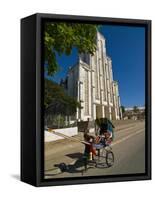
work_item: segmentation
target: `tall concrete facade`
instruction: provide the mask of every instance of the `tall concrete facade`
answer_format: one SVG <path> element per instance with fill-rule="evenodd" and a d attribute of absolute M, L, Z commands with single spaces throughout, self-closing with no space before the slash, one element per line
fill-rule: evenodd
<path fill-rule="evenodd" d="M 79 121 L 83 120 L 84 121 L 89 120 L 87 119 L 94 120 L 97 118 L 106 117 L 112 120 L 119 120 L 122 116 L 120 106 L 120 99 L 118 86 L 118 82 L 113 80 L 112 62 L 111 58 L 107 56 L 106 51 L 105 38 L 101 33 L 97 32 L 97 49 L 93 56 L 89 54 L 80 54 L 79 57 L 78 63 L 71 67 L 69 69 L 67 77 L 64 83 L 68 94 L 76 99 L 81 105 L 82 109 L 77 109 L 76 118 Z"/>

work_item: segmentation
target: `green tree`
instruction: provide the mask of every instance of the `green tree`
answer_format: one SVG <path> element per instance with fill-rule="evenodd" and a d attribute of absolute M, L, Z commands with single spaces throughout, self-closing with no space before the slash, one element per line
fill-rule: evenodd
<path fill-rule="evenodd" d="M 133 109 L 134 113 L 137 113 L 139 110 L 137 106 L 134 106 Z"/>
<path fill-rule="evenodd" d="M 56 58 L 56 54 L 60 55 L 59 56 L 63 54 L 70 55 L 72 51 L 72 48 L 75 47 L 77 48 L 79 53 L 90 53 L 92 56 L 96 50 L 96 39 L 97 25 L 72 23 L 62 23 L 58 22 L 54 23 L 48 22 L 45 24 L 44 39 L 44 44 L 45 60 L 48 64 L 47 70 L 48 74 L 49 75 L 53 75 L 58 69 L 58 64 Z"/>
<path fill-rule="evenodd" d="M 122 114 L 126 113 L 125 112 L 125 107 L 123 106 L 121 106 Z"/>
<path fill-rule="evenodd" d="M 62 87 L 55 83 L 49 80 L 45 79 L 45 84 L 44 101 L 45 111 L 47 114 L 49 113 L 53 115 L 58 115 L 60 114 L 65 116 L 74 115 L 76 112 L 77 107 L 80 108 L 81 108 L 80 103 L 78 102 L 73 98 L 67 95 Z"/>

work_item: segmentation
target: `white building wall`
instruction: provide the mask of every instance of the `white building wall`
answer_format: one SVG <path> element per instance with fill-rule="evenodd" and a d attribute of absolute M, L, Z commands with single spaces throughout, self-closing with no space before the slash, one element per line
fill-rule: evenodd
<path fill-rule="evenodd" d="M 68 77 L 68 92 L 71 96 L 75 96 L 75 92 L 77 87 L 77 93 L 76 91 L 77 99 L 83 108 L 83 109 L 77 111 L 77 117 L 79 120 L 96 119 L 97 115 L 97 108 L 101 116 L 111 118 L 120 119 L 120 98 L 118 92 L 118 86 L 117 82 L 113 81 L 112 61 L 106 54 L 105 38 L 98 32 L 97 35 L 97 49 L 96 53 L 92 56 L 87 54 L 81 54 L 79 57 L 79 62 L 77 66 L 70 70 Z"/>
<path fill-rule="evenodd" d="M 88 83 L 89 87 L 88 89 L 89 91 L 89 114 L 90 118 L 89 116 L 90 119 L 92 115 L 92 101 L 91 88 L 91 73 L 92 72 L 88 71 L 89 85 Z"/>

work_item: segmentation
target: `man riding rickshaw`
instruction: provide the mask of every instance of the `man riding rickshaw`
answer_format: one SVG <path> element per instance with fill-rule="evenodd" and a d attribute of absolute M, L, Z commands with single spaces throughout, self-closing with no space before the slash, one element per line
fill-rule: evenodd
<path fill-rule="evenodd" d="M 107 147 L 105 146 L 110 146 L 110 145 L 114 138 L 114 128 L 115 128 L 111 121 L 107 118 L 100 118 L 95 120 L 95 129 L 96 137 L 88 134 L 87 131 L 84 134 L 84 142 L 83 142 L 85 145 L 84 156 L 91 160 L 94 158 L 92 157 L 100 154 L 100 148 Z"/>

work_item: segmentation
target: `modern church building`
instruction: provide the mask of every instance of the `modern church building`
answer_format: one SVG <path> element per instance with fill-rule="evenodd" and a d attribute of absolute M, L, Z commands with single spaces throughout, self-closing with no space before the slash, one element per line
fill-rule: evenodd
<path fill-rule="evenodd" d="M 113 80 L 112 62 L 111 58 L 107 56 L 106 51 L 105 37 L 101 33 L 97 32 L 97 49 L 93 56 L 89 54 L 83 54 L 79 55 L 78 63 L 73 66 L 69 68 L 68 74 L 65 80 L 60 83 L 65 87 L 68 94 L 76 99 L 81 105 L 82 109 L 77 109 L 76 120 L 81 121 L 94 120 L 97 118 L 107 117 L 111 120 L 118 120 L 122 118 L 120 99 L 118 86 L 118 82 Z"/>

